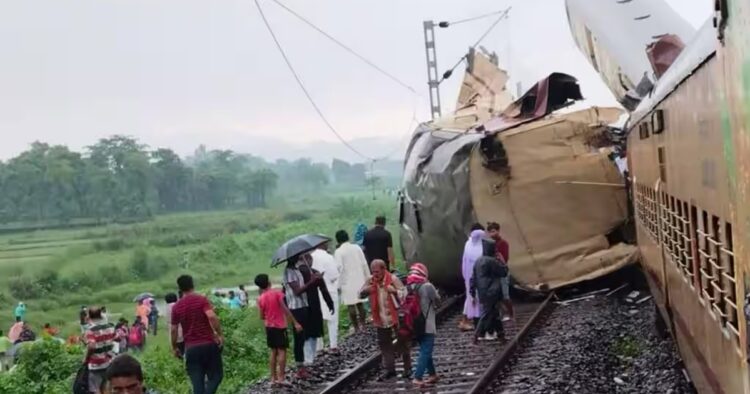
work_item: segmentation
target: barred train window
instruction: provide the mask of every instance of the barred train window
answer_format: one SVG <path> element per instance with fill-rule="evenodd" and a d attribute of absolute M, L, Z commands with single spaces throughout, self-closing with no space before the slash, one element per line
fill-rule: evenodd
<path fill-rule="evenodd" d="M 665 183 L 667 182 L 666 167 L 666 156 L 664 147 L 659 147 L 657 150 L 658 159 L 660 175 L 661 181 Z"/>
<path fill-rule="evenodd" d="M 697 213 L 693 206 L 691 214 L 694 226 L 700 228 L 696 231 L 698 243 L 698 253 L 700 272 L 699 284 L 701 289 L 701 294 L 706 306 L 722 327 L 727 338 L 732 337 L 739 339 L 739 331 L 738 320 L 740 312 L 737 305 L 735 260 L 732 237 L 732 227 L 730 223 L 723 222 L 718 216 L 714 216 L 701 209 L 700 224 L 697 224 Z"/>
<path fill-rule="evenodd" d="M 725 223 L 724 244 L 720 249 L 722 254 L 722 265 L 726 270 L 722 274 L 722 280 L 723 288 L 727 290 L 725 301 L 725 310 L 727 315 L 726 326 L 738 339 L 739 335 L 739 327 L 738 322 L 739 312 L 737 304 L 735 261 L 733 250 L 732 227 L 731 223 Z"/>
<path fill-rule="evenodd" d="M 688 203 L 680 201 L 680 208 L 679 212 L 680 218 L 680 236 L 682 240 L 680 253 L 683 267 L 690 283 L 693 284 L 694 271 L 693 248 L 695 236 L 690 224 L 689 207 Z"/>
<path fill-rule="evenodd" d="M 693 268 L 694 280 L 693 279 L 694 286 L 700 287 L 700 258 L 698 252 L 699 247 L 700 247 L 698 239 L 698 217 L 697 208 L 693 205 L 691 205 L 690 216 L 690 234 L 692 243 L 690 253 L 692 257 L 693 261 L 692 268 Z"/>
<path fill-rule="evenodd" d="M 708 221 L 708 214 L 705 210 L 701 210 L 701 222 L 699 234 L 699 250 L 700 270 L 701 274 L 700 279 L 701 294 L 706 301 L 711 305 L 715 301 L 714 290 L 710 282 L 713 280 L 711 264 L 712 254 L 711 256 L 712 248 L 708 239 L 710 236 L 710 229 Z"/>

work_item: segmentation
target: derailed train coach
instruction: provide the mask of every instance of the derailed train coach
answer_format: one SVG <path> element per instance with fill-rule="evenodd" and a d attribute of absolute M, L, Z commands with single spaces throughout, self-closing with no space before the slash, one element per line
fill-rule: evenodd
<path fill-rule="evenodd" d="M 516 101 L 506 105 L 494 91 L 490 106 L 505 105 L 500 113 L 481 106 L 488 93 L 471 81 L 472 71 L 468 69 L 458 108 L 475 107 L 472 115 L 464 116 L 461 109 L 447 118 L 421 125 L 415 132 L 406 155 L 403 186 L 400 199 L 401 244 L 407 262 L 419 261 L 429 265 L 433 282 L 446 287 L 461 287 L 461 256 L 471 224 L 493 221 L 501 223 L 503 235 L 511 244 L 510 273 L 518 286 L 538 290 L 551 289 L 610 273 L 637 260 L 636 247 L 623 241 L 622 230 L 628 217 L 627 196 L 623 178 L 611 157 L 613 132 L 609 126 L 621 117 L 621 110 L 613 108 L 591 108 L 570 112 L 559 111 L 582 97 L 576 79 L 566 74 L 555 73 L 541 81 Z"/>

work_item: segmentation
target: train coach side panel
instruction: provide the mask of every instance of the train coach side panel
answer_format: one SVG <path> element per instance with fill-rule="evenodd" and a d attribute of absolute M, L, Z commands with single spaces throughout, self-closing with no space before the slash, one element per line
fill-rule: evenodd
<path fill-rule="evenodd" d="M 746 393 L 747 375 L 742 327 L 744 322 L 740 307 L 742 294 L 734 283 L 742 281 L 742 273 L 733 254 L 733 230 L 726 167 L 721 157 L 723 149 L 717 101 L 720 82 L 716 80 L 719 62 L 714 58 L 710 58 L 652 110 L 651 114 L 662 111 L 663 119 L 655 124 L 653 115 L 635 120 L 629 136 L 629 143 L 637 211 L 639 243 L 647 272 L 655 271 L 658 265 L 664 264 L 662 282 L 657 285 L 660 292 L 666 287 L 673 328 L 684 361 L 700 393 Z M 649 133 L 640 132 L 644 122 Z"/>
<path fill-rule="evenodd" d="M 717 73 L 723 77 L 723 92 L 718 106 L 721 114 L 721 134 L 723 142 L 723 153 L 717 158 L 724 161 L 727 168 L 727 181 L 729 185 L 730 203 L 732 210 L 731 221 L 735 223 L 734 240 L 734 247 L 737 266 L 744 276 L 744 280 L 737 284 L 737 293 L 746 295 L 750 288 L 750 222 L 750 4 L 745 0 L 723 0 L 715 2 L 719 12 L 715 14 L 718 27 L 717 36 L 721 39 L 717 51 L 721 66 Z M 747 343 L 747 325 L 742 323 L 740 330 L 744 343 Z M 744 296 L 739 303 L 740 310 L 745 309 Z M 746 383 L 746 390 L 750 391 L 750 383 Z"/>

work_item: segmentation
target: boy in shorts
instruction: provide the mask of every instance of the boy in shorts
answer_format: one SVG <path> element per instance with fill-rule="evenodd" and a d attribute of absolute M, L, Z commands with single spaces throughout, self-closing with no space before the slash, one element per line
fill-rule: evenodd
<path fill-rule="evenodd" d="M 287 334 L 287 318 L 293 322 L 294 328 L 297 332 L 301 332 L 303 328 L 295 319 L 286 305 L 283 291 L 272 289 L 268 275 L 264 274 L 260 274 L 255 277 L 254 282 L 258 287 L 260 292 L 260 296 L 257 301 L 258 308 L 266 329 L 267 345 L 271 350 L 270 359 L 271 381 L 273 385 L 286 385 L 285 377 L 286 359 L 286 352 L 289 342 Z"/>

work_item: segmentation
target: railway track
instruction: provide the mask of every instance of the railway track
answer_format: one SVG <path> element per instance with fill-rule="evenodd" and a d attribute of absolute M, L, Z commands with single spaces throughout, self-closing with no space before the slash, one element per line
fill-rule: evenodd
<path fill-rule="evenodd" d="M 397 365 L 398 378 L 381 382 L 377 378 L 379 372 L 380 354 L 375 354 L 342 376 L 322 390 L 320 394 L 345 393 L 390 394 L 397 393 L 439 393 L 443 394 L 476 393 L 484 392 L 495 379 L 498 373 L 511 358 L 523 339 L 542 319 L 551 305 L 551 295 L 540 303 L 523 303 L 515 305 L 516 313 L 515 321 L 505 323 L 505 341 L 480 342 L 479 346 L 472 343 L 473 332 L 459 331 L 458 322 L 461 316 L 462 298 L 454 299 L 438 311 L 438 327 L 433 356 L 441 380 L 435 384 L 424 388 L 413 387 L 411 380 L 399 377 L 404 368 L 399 361 Z M 412 347 L 412 360 L 415 368 L 419 349 Z"/>

